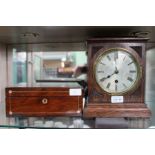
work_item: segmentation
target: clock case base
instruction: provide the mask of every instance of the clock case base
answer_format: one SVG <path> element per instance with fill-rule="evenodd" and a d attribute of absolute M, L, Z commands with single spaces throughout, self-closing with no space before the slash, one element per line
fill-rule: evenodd
<path fill-rule="evenodd" d="M 86 107 L 83 112 L 83 116 L 87 118 L 98 117 L 106 117 L 115 118 L 113 117 L 120 118 L 124 117 L 141 118 L 150 118 L 151 114 L 150 110 L 145 106 L 147 105 L 141 104 L 129 104 L 121 105 L 117 104 L 113 105 L 107 104 L 108 105 L 104 104 L 105 105 L 99 104 L 89 103 L 89 106 Z"/>

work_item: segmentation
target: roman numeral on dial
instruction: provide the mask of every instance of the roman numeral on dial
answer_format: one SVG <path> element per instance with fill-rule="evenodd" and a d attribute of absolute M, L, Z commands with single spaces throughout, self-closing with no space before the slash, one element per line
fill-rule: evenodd
<path fill-rule="evenodd" d="M 115 85 L 115 91 L 117 91 L 117 85 Z"/>
<path fill-rule="evenodd" d="M 126 56 L 124 56 L 123 61 L 125 61 Z"/>
<path fill-rule="evenodd" d="M 111 84 L 112 83 L 108 83 L 106 87 L 107 88 L 109 88 Z"/>
<path fill-rule="evenodd" d="M 123 85 L 126 89 L 127 88 L 126 84 L 123 83 Z"/>
<path fill-rule="evenodd" d="M 130 65 L 134 62 L 133 61 L 128 64 L 129 65 Z"/>
<path fill-rule="evenodd" d="M 97 73 L 104 73 L 104 71 L 97 71 Z"/>
<path fill-rule="evenodd" d="M 128 72 L 132 73 L 136 73 L 136 70 L 131 70 Z"/>
<path fill-rule="evenodd" d="M 118 52 L 115 52 L 114 55 L 114 60 L 118 59 Z"/>
<path fill-rule="evenodd" d="M 131 82 L 133 82 L 133 79 L 130 77 L 128 77 L 127 80 Z"/>
<path fill-rule="evenodd" d="M 108 60 L 111 61 L 111 59 L 109 55 L 107 55 Z"/>
<path fill-rule="evenodd" d="M 105 65 L 103 62 L 100 62 L 100 64 Z"/>

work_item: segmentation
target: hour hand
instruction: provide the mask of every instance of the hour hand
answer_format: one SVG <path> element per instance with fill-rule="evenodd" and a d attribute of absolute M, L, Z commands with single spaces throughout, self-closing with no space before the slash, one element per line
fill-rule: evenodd
<path fill-rule="evenodd" d="M 115 74 L 118 74 L 119 72 L 116 66 L 115 67 Z"/>

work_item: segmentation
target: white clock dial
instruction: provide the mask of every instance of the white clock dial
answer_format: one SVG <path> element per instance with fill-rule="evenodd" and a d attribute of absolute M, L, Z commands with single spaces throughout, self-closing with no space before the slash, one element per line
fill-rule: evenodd
<path fill-rule="evenodd" d="M 121 49 L 112 49 L 114 50 L 110 50 L 101 55 L 100 55 L 95 64 L 94 72 L 96 80 L 101 89 L 109 93 L 114 94 L 122 94 L 127 92 L 135 87 L 139 79 L 140 67 L 136 60 L 130 53 L 125 50 Z"/>

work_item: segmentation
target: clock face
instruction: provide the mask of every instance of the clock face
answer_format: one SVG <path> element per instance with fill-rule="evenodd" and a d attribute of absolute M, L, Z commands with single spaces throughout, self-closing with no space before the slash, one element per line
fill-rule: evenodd
<path fill-rule="evenodd" d="M 97 83 L 100 88 L 104 91 L 113 95 L 119 95 L 124 94 L 136 88 L 139 81 L 141 77 L 141 68 L 139 64 L 131 53 L 124 49 L 118 48 L 114 48 L 116 49 L 110 49 L 102 53 L 96 60 L 94 67 L 94 75 Z"/>

